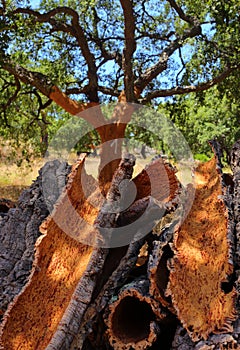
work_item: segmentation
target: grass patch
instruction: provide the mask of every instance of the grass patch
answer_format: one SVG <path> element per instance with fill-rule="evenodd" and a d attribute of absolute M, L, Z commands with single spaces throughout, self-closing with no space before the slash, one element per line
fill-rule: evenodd
<path fill-rule="evenodd" d="M 26 188 L 32 184 L 33 180 L 35 180 L 38 175 L 39 170 L 43 164 L 43 160 L 37 159 L 31 163 L 31 167 L 27 162 L 22 162 L 21 166 L 17 166 L 14 162 L 1 161 L 0 166 L 0 198 L 4 198 L 14 200 L 12 201 L 17 201 L 22 190 Z"/>

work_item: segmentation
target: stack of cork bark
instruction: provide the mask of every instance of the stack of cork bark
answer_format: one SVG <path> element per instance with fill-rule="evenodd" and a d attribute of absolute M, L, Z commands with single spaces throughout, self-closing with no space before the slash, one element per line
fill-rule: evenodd
<path fill-rule="evenodd" d="M 94 178 L 86 173 L 84 165 L 85 156 L 81 156 L 71 170 L 67 164 L 56 161 L 46 164 L 35 183 L 22 194 L 16 207 L 10 208 L 0 221 L 1 252 L 0 257 L 0 306 L 1 324 L 0 350 L 23 350 L 130 349 L 177 349 L 181 350 L 240 349 L 240 343 L 240 223 L 240 141 L 233 146 L 231 160 L 232 174 L 224 174 L 222 170 L 221 151 L 218 144 L 213 142 L 214 157 L 207 162 L 198 165 L 194 171 L 194 186 L 184 187 L 178 180 L 175 169 L 168 163 L 160 158 L 153 161 L 137 176 L 133 177 L 135 159 L 130 154 L 123 158 L 116 171 L 106 197 L 103 196 Z M 135 190 L 135 199 L 121 210 L 111 210 L 117 203 L 121 206 L 134 186 Z M 48 179 L 45 190 L 43 177 Z"/>

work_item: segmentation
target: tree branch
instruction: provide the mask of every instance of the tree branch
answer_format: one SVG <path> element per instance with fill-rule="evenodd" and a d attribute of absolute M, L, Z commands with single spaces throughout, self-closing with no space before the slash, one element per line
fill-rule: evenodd
<path fill-rule="evenodd" d="M 181 46 L 179 49 L 179 57 L 182 64 L 182 68 L 180 70 L 177 74 L 176 79 L 176 84 L 178 87 L 179 83 L 179 77 L 182 72 L 183 72 L 186 67 L 185 62 L 184 62 L 181 50 Z"/>
<path fill-rule="evenodd" d="M 172 8 L 176 11 L 180 18 L 185 21 L 192 25 L 195 25 L 196 23 L 196 22 L 195 18 L 192 17 L 185 14 L 181 7 L 177 4 L 175 0 L 167 0 Z"/>
<path fill-rule="evenodd" d="M 69 7 L 64 6 L 62 7 L 58 7 L 46 13 L 42 14 L 36 11 L 26 8 L 19 8 L 15 10 L 15 13 L 27 14 L 35 17 L 36 20 L 41 23 L 48 23 L 52 25 L 53 31 L 61 31 L 69 34 L 76 38 L 78 44 L 81 50 L 88 67 L 88 76 L 89 82 L 88 97 L 91 102 L 99 102 L 98 94 L 97 89 L 98 80 L 97 69 L 94 56 L 91 52 L 89 48 L 88 42 L 83 29 L 79 23 L 79 16 L 77 12 Z M 71 26 L 65 23 L 61 23 L 54 18 L 53 17 L 57 14 L 61 13 L 66 14 L 72 16 Z"/>
<path fill-rule="evenodd" d="M 121 68 L 122 64 L 122 59 L 121 55 L 118 51 L 112 52 L 107 50 L 106 47 L 105 42 L 114 39 L 124 40 L 124 38 L 116 37 L 104 37 L 104 38 L 99 36 L 98 28 L 98 24 L 100 20 L 100 18 L 99 18 L 96 10 L 94 6 L 92 9 L 93 13 L 93 31 L 88 34 L 91 40 L 97 45 L 101 52 L 103 59 L 103 61 L 99 64 L 98 68 L 103 64 L 110 60 L 115 60 Z"/>
<path fill-rule="evenodd" d="M 227 68 L 220 74 L 214 78 L 204 83 L 201 83 L 195 86 L 194 85 L 182 87 L 178 86 L 174 88 L 161 90 L 156 90 L 148 94 L 143 100 L 143 102 L 148 102 L 155 98 L 162 97 L 168 97 L 176 95 L 186 94 L 187 93 L 204 91 L 221 82 L 227 77 L 234 71 L 240 68 L 240 65 L 239 65 L 235 67 Z"/>
<path fill-rule="evenodd" d="M 135 18 L 133 10 L 133 4 L 131 0 L 120 0 L 123 11 L 124 17 L 124 22 L 125 46 L 123 52 L 123 64 L 122 64 L 124 72 L 124 83 L 126 100 L 129 102 L 135 101 L 134 85 L 133 62 L 133 55 L 136 49 L 135 30 Z"/>
<path fill-rule="evenodd" d="M 10 61 L 2 62 L 2 68 L 19 79 L 19 80 L 36 88 L 44 95 L 55 102 L 67 112 L 73 115 L 76 115 L 82 112 L 91 107 L 98 105 L 99 104 L 95 102 L 83 103 L 78 103 L 70 98 L 51 82 L 49 78 L 43 74 L 38 72 L 29 71 L 25 68 L 21 66 Z M 98 125 L 106 122 L 104 116 L 100 113 L 98 113 L 97 119 L 94 113 L 84 113 L 84 119 L 91 123 L 95 127 L 99 126 Z"/>
<path fill-rule="evenodd" d="M 165 70 L 167 69 L 167 65 L 169 58 L 175 51 L 181 47 L 182 47 L 183 43 L 186 39 L 195 37 L 196 36 L 201 34 L 201 28 L 200 24 L 198 24 L 186 30 L 183 35 L 179 37 L 170 44 L 164 49 L 160 55 L 159 61 L 154 65 L 146 70 L 135 82 L 135 86 L 139 93 L 140 94 L 149 83 Z"/>
<path fill-rule="evenodd" d="M 102 93 L 116 97 L 118 97 L 120 95 L 121 91 L 117 89 L 114 89 L 103 86 L 98 86 L 98 91 L 102 92 Z M 80 88 L 74 87 L 76 88 L 68 88 L 66 91 L 66 95 L 76 94 L 84 94 L 86 89 L 86 87 Z"/>
<path fill-rule="evenodd" d="M 13 101 L 15 101 L 21 88 L 20 82 L 19 81 L 17 77 L 15 76 L 14 75 L 16 89 L 14 93 L 11 97 L 10 96 L 8 100 L 5 104 L 1 105 L 1 107 L 4 111 L 5 110 L 10 106 Z"/>

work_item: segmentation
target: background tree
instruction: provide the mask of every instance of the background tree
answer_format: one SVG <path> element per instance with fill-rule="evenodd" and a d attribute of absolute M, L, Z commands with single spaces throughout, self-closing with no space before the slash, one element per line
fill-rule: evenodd
<path fill-rule="evenodd" d="M 78 4 L 71 1 L 50 1 L 42 0 L 38 8 L 34 8 L 30 2 L 18 1 L 1 1 L 1 42 L 0 53 L 1 75 L 0 85 L 1 91 L 1 108 L 2 134 L 16 138 L 17 130 L 25 128 L 27 136 L 32 139 L 32 130 L 38 127 L 38 137 L 44 144 L 43 151 L 47 148 L 49 135 L 58 121 L 66 117 L 59 109 L 74 115 L 99 103 L 112 101 L 146 103 L 159 103 L 159 98 L 206 90 L 219 83 L 239 69 L 238 57 L 239 51 L 239 1 L 228 2 L 213 0 L 205 2 L 166 0 L 160 4 L 155 1 L 83 1 Z M 98 122 L 105 124 L 105 128 L 97 128 L 97 120 L 85 114 L 85 119 L 97 129 L 102 143 L 110 139 L 124 137 L 126 122 L 121 114 L 114 114 L 110 122 L 102 116 Z M 111 178 L 111 168 L 107 172 Z M 110 151 L 106 149 L 103 154 Z"/>
<path fill-rule="evenodd" d="M 228 152 L 229 147 L 239 138 L 239 104 L 237 99 L 231 94 L 229 90 L 225 89 L 221 91 L 222 87 L 221 85 L 208 91 L 174 98 L 173 101 L 165 103 L 159 106 L 159 111 L 163 109 L 165 113 L 181 131 L 189 144 L 194 155 L 200 160 L 207 159 L 211 152 L 208 146 L 208 141 L 215 138 L 220 142 L 223 148 Z"/>
<path fill-rule="evenodd" d="M 2 285 L 11 291 L 2 294 L 2 305 L 0 311 L 4 318 L 0 331 L 0 347 L 8 349 L 13 348 L 95 349 L 118 348 L 145 348 L 153 344 L 152 349 L 162 347 L 177 349 L 216 348 L 223 347 L 236 348 L 240 338 L 238 322 L 233 323 L 239 312 L 239 276 L 239 155 L 239 142 L 233 147 L 232 156 L 233 177 L 221 173 L 221 151 L 217 142 L 211 142 L 216 154 L 209 162 L 199 165 L 194 174 L 196 195 L 192 186 L 181 186 L 172 166 L 160 158 L 149 165 L 133 179 L 134 156 L 128 155 L 122 159 L 120 166 L 116 167 L 121 156 L 121 146 L 117 150 L 118 159 L 106 166 L 100 176 L 104 190 L 109 189 L 106 198 L 101 195 L 96 181 L 85 172 L 83 155 L 76 163 L 71 172 L 67 164 L 55 160 L 46 164 L 40 173 L 40 177 L 20 199 L 17 210 L 9 210 L 0 222 L 3 250 L 1 257 Z M 17 135 L 16 126 L 37 126 L 46 148 L 54 128 L 65 121 L 66 113 L 74 115 L 84 112 L 68 130 L 70 139 L 89 123 L 93 126 L 87 138 L 97 144 L 99 136 L 102 146 L 101 164 L 109 157 L 114 139 L 132 136 L 149 145 L 156 142 L 155 136 L 141 128 L 131 128 L 132 106 L 121 103 L 112 109 L 112 114 L 90 113 L 87 108 L 111 101 L 132 102 L 158 106 L 161 98 L 172 98 L 170 106 L 166 103 L 158 108 L 179 124 L 192 143 L 202 147 L 205 134 L 198 132 L 207 127 L 207 136 L 217 135 L 231 137 L 229 129 L 233 126 L 228 121 L 234 100 L 230 100 L 231 90 L 220 90 L 210 94 L 204 92 L 227 79 L 237 79 L 239 44 L 238 28 L 239 14 L 237 1 L 226 4 L 222 1 L 133 1 L 129 0 L 111 1 L 41 1 L 38 10 L 28 1 L 2 1 L 0 62 L 1 66 L 2 120 L 9 129 L 2 128 L 2 133 Z M 129 207 L 120 212 L 111 210 L 115 203 L 129 198 L 129 187 L 132 183 L 136 189 L 136 195 Z M 134 281 L 139 281 L 130 286 L 121 308 L 111 300 L 111 296 L 124 296 L 121 288 Z M 110 244 L 100 250 L 91 246 L 102 239 L 104 244 L 120 238 L 122 246 Z M 49 214 L 45 204 L 53 205 L 61 192 L 61 198 L 38 232 L 39 224 Z M 199 93 L 197 101 L 191 97 L 174 101 L 172 97 L 192 92 Z M 115 237 L 115 228 L 122 228 L 131 241 L 125 241 L 125 234 Z M 145 123 L 152 112 L 149 108 L 147 114 L 139 113 L 139 118 Z M 163 121 L 161 127 L 173 139 L 170 127 Z M 8 313 L 4 312 L 12 297 L 15 301 Z M 41 236 L 34 249 L 33 233 Z M 146 230 L 146 236 L 139 240 L 140 227 Z M 137 230 L 126 227 L 137 219 Z M 105 228 L 110 229 L 105 240 L 101 233 Z M 200 124 L 194 121 L 195 114 L 202 118 Z M 136 295 L 140 298 L 129 302 L 129 296 Z M 58 133 L 59 140 L 63 145 L 66 140 Z M 227 118 L 216 126 L 217 118 Z M 156 308 L 151 300 L 158 296 Z M 164 208 L 165 214 L 164 220 L 159 221 Z M 33 269 L 30 257 L 36 257 Z M 183 219 L 189 209 L 189 214 L 182 226 Z M 224 337 L 211 333 L 224 332 Z M 157 128 L 160 120 L 153 120 Z M 27 288 L 21 289 L 28 279 Z M 144 309 L 139 311 L 139 301 Z M 118 310 L 114 315 L 109 309 Z M 175 147 L 181 149 L 181 142 Z M 189 132 L 194 127 L 196 133 Z"/>

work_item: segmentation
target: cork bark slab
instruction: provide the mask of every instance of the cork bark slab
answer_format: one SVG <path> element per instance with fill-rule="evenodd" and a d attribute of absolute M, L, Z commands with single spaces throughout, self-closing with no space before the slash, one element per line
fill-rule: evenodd
<path fill-rule="evenodd" d="M 196 185 L 196 190 L 194 202 L 188 216 L 180 228 L 175 234 L 174 243 L 174 248 L 175 256 L 173 260 L 169 278 L 168 293 L 172 298 L 173 305 L 176 310 L 179 319 L 187 330 L 194 342 L 200 338 L 207 338 L 211 332 L 224 332 L 232 330 L 231 323 L 235 316 L 234 302 L 235 296 L 235 290 L 233 289 L 227 292 L 222 291 L 222 283 L 227 281 L 227 276 L 232 274 L 233 270 L 233 263 L 231 259 L 231 243 L 228 238 L 229 232 L 228 228 L 229 214 L 228 210 L 224 202 L 223 190 L 221 184 L 221 173 L 216 168 L 216 158 L 214 158 L 206 163 L 200 164 L 195 173 Z"/>
<path fill-rule="evenodd" d="M 0 323 L 4 314 L 7 309 L 9 304 L 13 299 L 20 292 L 27 282 L 31 271 L 34 258 L 34 245 L 37 239 L 41 234 L 39 231 L 39 227 L 49 214 L 49 209 L 51 209 L 51 204 L 49 202 L 49 198 L 56 201 L 63 189 L 66 183 L 66 179 L 69 172 L 70 168 L 66 163 L 55 160 L 47 163 L 40 169 L 38 177 L 29 188 L 25 189 L 21 194 L 16 205 L 6 200 L 0 200 L 0 245 L 1 249 L 0 260 Z M 44 175 L 50 175 L 59 177 L 57 182 L 51 184 L 51 194 L 46 192 L 43 196 L 42 180 Z M 5 207 L 5 211 L 3 214 L 3 203 Z M 49 203 L 48 207 L 46 203 Z"/>
<path fill-rule="evenodd" d="M 174 170 L 172 166 L 164 161 L 162 158 L 158 158 L 145 167 L 133 180 L 134 183 L 137 189 L 137 193 L 136 200 L 149 196 L 151 196 L 159 201 L 163 202 L 167 202 L 171 201 L 176 197 L 178 193 L 180 188 L 180 184 L 177 178 Z"/>
<path fill-rule="evenodd" d="M 83 168 L 84 160 L 82 157 L 78 162 L 70 175 L 67 187 L 64 193 L 58 202 L 51 216 L 49 216 L 46 222 L 42 224 L 41 230 L 43 234 L 37 241 L 35 258 L 30 278 L 24 289 L 15 299 L 9 309 L 5 317 L 1 331 L 1 348 L 7 350 L 28 349 L 45 349 L 49 344 L 66 312 L 72 297 L 80 281 L 82 282 L 82 286 L 86 285 L 86 281 L 94 280 L 97 269 L 101 263 L 103 257 L 98 254 L 96 256 L 96 250 L 92 246 L 86 245 L 72 238 L 57 224 L 58 220 L 58 216 L 64 215 L 65 220 L 68 220 L 68 230 L 72 223 L 70 214 L 73 206 L 77 212 L 83 212 L 83 207 L 89 222 L 93 222 L 97 214 L 96 210 L 91 212 L 91 208 L 87 208 L 86 199 L 82 191 L 80 178 L 83 173 Z M 82 288 L 86 289 L 86 293 L 78 294 L 78 301 L 82 307 L 82 313 L 84 309 L 83 305 L 89 301 L 89 296 L 93 287 L 93 283 L 88 283 L 88 288 Z M 91 261 L 94 267 L 93 271 L 89 271 L 88 265 Z M 82 227 L 77 227 L 80 231 L 85 228 L 83 223 Z M 89 180 L 90 186 L 92 186 L 90 178 Z M 92 216 L 89 220 L 89 218 L 92 212 Z M 94 256 L 94 263 L 92 260 Z"/>

